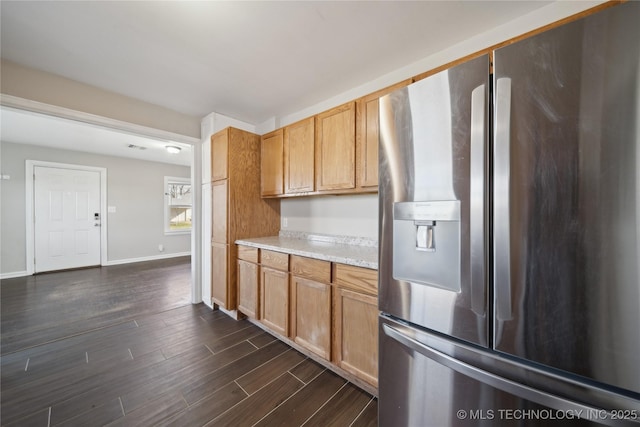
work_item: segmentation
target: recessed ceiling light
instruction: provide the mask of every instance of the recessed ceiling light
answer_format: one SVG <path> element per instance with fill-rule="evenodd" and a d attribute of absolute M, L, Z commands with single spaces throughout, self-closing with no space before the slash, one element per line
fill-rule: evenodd
<path fill-rule="evenodd" d="M 168 153 L 172 154 L 176 154 L 180 152 L 181 150 L 181 148 L 177 146 L 169 145 L 165 147 Z"/>

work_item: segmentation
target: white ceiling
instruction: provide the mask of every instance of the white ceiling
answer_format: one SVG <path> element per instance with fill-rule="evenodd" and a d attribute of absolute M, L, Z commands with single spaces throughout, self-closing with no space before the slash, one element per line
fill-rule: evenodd
<path fill-rule="evenodd" d="M 1 54 L 4 59 L 158 105 L 199 118 L 214 112 L 255 124 L 297 112 L 426 57 L 447 47 L 547 5 L 547 1 L 172 1 L 3 1 L 0 5 Z"/>
<path fill-rule="evenodd" d="M 0 111 L 0 140 L 6 142 L 47 146 L 68 150 L 82 151 L 86 152 L 151 161 L 189 166 L 191 162 L 191 147 L 187 144 L 158 140 L 122 132 L 81 122 L 2 107 Z M 179 154 L 169 154 L 166 149 L 167 145 L 178 146 L 182 149 Z M 136 147 L 129 148 L 130 143 Z"/>

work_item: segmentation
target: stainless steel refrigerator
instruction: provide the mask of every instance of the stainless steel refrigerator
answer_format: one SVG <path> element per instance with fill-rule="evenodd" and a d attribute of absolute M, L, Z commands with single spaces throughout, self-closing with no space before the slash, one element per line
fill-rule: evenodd
<path fill-rule="evenodd" d="M 380 226 L 379 291 L 380 324 L 379 421 L 381 426 L 640 425 L 640 2 L 628 2 L 495 50 L 492 69 L 488 55 L 478 57 L 391 93 L 380 100 Z"/>

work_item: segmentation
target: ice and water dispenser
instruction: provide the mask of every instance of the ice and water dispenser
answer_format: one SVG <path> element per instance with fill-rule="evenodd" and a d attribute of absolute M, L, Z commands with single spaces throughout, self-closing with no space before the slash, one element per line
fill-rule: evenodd
<path fill-rule="evenodd" d="M 433 286 L 456 292 L 460 292 L 460 201 L 438 201 L 404 202 L 394 203 L 393 212 L 393 279 Z"/>

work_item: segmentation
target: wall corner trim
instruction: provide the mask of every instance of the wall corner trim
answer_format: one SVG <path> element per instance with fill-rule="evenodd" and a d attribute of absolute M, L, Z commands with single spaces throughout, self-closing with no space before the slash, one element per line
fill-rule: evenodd
<path fill-rule="evenodd" d="M 200 139 L 167 131 L 148 127 L 132 123 L 84 112 L 44 103 L 10 95 L 4 94 L 0 94 L 0 104 L 4 107 L 57 117 L 81 122 L 97 126 L 104 127 L 138 135 L 141 135 L 156 139 L 176 141 L 192 145 L 200 142 Z"/>

